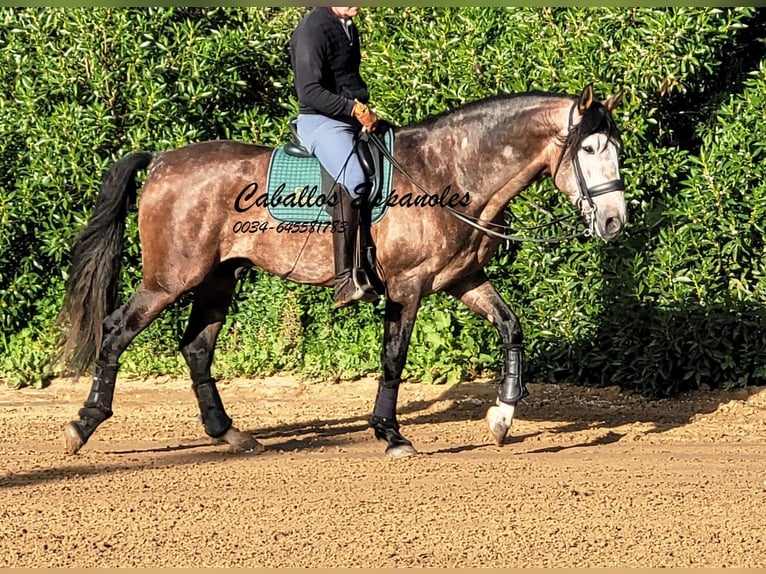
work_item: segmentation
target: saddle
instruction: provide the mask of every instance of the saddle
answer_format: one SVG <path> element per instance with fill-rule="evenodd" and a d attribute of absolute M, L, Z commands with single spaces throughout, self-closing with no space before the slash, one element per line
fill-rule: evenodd
<path fill-rule="evenodd" d="M 359 227 L 354 249 L 354 280 L 365 289 L 371 289 L 381 296 L 385 294 L 385 287 L 377 273 L 375 247 L 371 233 L 373 208 L 383 189 L 382 165 L 384 160 L 382 152 L 370 142 L 367 132 L 363 131 L 358 139 L 355 150 L 366 178 L 370 184 L 370 190 L 361 202 Z M 313 158 L 313 154 L 303 145 L 297 132 L 296 119 L 291 119 L 288 124 L 292 140 L 285 143 L 282 148 L 287 155 L 300 158 Z M 322 193 L 326 198 L 338 192 L 337 182 L 320 164 Z M 382 120 L 376 128 L 376 133 L 382 137 L 391 126 Z M 331 207 L 325 206 L 326 211 L 331 214 Z"/>

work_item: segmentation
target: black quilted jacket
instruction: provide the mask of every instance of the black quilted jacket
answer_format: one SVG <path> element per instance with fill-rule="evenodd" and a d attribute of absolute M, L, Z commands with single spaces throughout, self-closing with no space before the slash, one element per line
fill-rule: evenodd
<path fill-rule="evenodd" d="M 367 86 L 359 74 L 359 67 L 361 58 L 358 29 L 349 19 L 348 36 L 344 30 L 344 23 L 326 7 L 318 7 L 309 12 L 301 21 L 290 38 L 290 50 L 300 113 L 318 113 L 345 120 L 349 120 L 355 99 L 367 104 L 369 98 Z"/>

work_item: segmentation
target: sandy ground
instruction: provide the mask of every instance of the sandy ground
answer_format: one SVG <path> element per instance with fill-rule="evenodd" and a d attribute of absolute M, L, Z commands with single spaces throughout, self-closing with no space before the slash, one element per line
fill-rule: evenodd
<path fill-rule="evenodd" d="M 422 454 L 405 460 L 388 459 L 365 423 L 376 391 L 372 379 L 338 384 L 305 384 L 286 377 L 220 382 L 224 402 L 239 428 L 253 433 L 268 449 L 260 455 L 235 454 L 203 436 L 190 386 L 185 380 L 118 381 L 115 412 L 77 456 L 65 455 L 62 425 L 72 418 L 87 394 L 88 381 L 57 380 L 45 390 L 0 390 L 0 567 L 241 567 L 370 567 L 669 566 L 766 567 L 766 389 L 751 388 L 734 393 L 704 392 L 653 402 L 612 389 L 592 389 L 563 385 L 530 385 L 531 395 L 519 409 L 508 444 L 494 446 L 482 417 L 494 399 L 494 384 L 468 383 L 449 387 L 405 384 L 399 396 L 402 430 Z"/>

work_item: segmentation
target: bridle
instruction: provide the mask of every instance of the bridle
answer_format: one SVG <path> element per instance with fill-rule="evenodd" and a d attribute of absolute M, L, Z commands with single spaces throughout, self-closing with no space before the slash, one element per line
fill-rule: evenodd
<path fill-rule="evenodd" d="M 589 227 L 580 232 L 552 238 L 536 238 L 509 234 L 507 231 L 513 231 L 512 227 L 485 220 L 463 213 L 448 205 L 440 205 L 454 217 L 472 227 L 486 234 L 500 239 L 518 242 L 553 243 L 584 236 L 592 236 L 595 232 L 595 219 L 593 215 L 597 210 L 592 198 L 616 191 L 624 191 L 624 184 L 621 178 L 589 187 L 584 177 L 577 153 L 573 153 L 572 163 L 578 188 L 577 208 L 566 215 L 556 217 L 544 224 L 527 228 L 527 230 L 537 230 L 551 226 L 577 216 L 579 212 L 583 212 Z M 364 130 L 365 134 L 391 165 L 419 190 L 431 196 L 431 193 L 415 180 L 393 156 L 375 133 Z M 553 177 L 554 182 L 563 159 L 571 144 L 563 146 Z M 577 103 L 573 103 L 569 113 L 568 134 L 574 130 L 573 117 Z M 532 206 L 550 216 L 552 215 L 532 202 L 528 201 Z M 565 224 L 569 229 L 574 229 L 573 225 Z M 587 208 L 583 205 L 587 201 Z"/>
<path fill-rule="evenodd" d="M 578 197 L 576 201 L 577 208 L 583 213 L 589 226 L 587 234 L 591 236 L 595 234 L 595 219 L 594 215 L 597 210 L 597 207 L 593 200 L 593 198 L 613 192 L 624 192 L 624 181 L 620 178 L 612 180 L 589 187 L 583 173 L 579 158 L 579 154 L 577 150 L 573 150 L 572 157 L 572 165 L 578 189 Z M 554 182 L 565 154 L 571 147 L 567 145 L 563 147 L 553 175 Z M 571 134 L 575 127 L 573 122 L 574 112 L 577 102 L 570 108 L 568 124 L 568 132 Z M 583 204 L 587 203 L 587 207 Z"/>

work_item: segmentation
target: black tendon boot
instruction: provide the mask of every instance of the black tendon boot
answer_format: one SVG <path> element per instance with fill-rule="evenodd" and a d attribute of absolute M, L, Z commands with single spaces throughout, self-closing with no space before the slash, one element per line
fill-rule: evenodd
<path fill-rule="evenodd" d="M 504 357 L 504 365 L 501 383 L 498 389 L 498 397 L 500 401 L 509 404 L 515 404 L 520 400 L 529 395 L 524 379 L 523 368 L 523 345 L 519 344 L 502 345 Z"/>
<path fill-rule="evenodd" d="M 370 300 L 370 293 L 355 282 L 353 273 L 354 259 L 354 253 L 360 218 L 359 200 L 354 200 L 345 188 L 341 187 L 337 190 L 338 200 L 333 208 L 332 216 L 333 224 L 333 242 L 335 269 L 335 287 L 334 304 L 335 308 L 341 308 L 360 300 Z"/>

